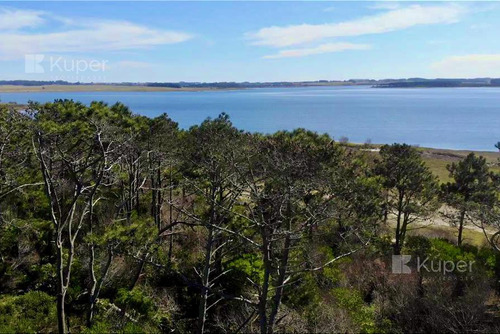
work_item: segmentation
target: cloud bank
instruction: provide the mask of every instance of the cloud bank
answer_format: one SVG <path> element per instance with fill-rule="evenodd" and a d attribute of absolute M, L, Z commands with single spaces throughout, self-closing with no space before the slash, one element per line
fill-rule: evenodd
<path fill-rule="evenodd" d="M 43 24 L 46 20 L 42 17 L 45 13 L 43 11 L 23 10 L 14 9 L 0 8 L 0 31 L 16 30 L 24 28 L 30 28 L 39 26 Z"/>
<path fill-rule="evenodd" d="M 328 38 L 349 37 L 384 33 L 401 30 L 420 25 L 447 24 L 458 22 L 459 20 L 467 11 L 466 7 L 456 4 L 446 4 L 442 5 L 412 5 L 391 10 L 378 14 L 344 22 L 321 24 L 307 24 L 293 25 L 281 27 L 277 26 L 266 27 L 254 32 L 247 33 L 246 37 L 250 40 L 253 45 L 276 47 L 278 48 L 320 41 Z"/>
<path fill-rule="evenodd" d="M 17 59 L 27 54 L 46 53 L 108 51 L 127 50 L 141 48 L 149 48 L 154 46 L 184 42 L 192 38 L 191 34 L 184 32 L 155 29 L 125 21 L 117 21 L 93 19 L 87 19 L 78 21 L 68 19 L 64 23 L 71 25 L 62 31 L 56 31 L 36 33 L 23 28 L 38 27 L 49 21 L 53 22 L 60 21 L 57 17 L 41 11 L 19 10 L 11 11 L 4 9 L 0 11 L 0 59 Z"/>

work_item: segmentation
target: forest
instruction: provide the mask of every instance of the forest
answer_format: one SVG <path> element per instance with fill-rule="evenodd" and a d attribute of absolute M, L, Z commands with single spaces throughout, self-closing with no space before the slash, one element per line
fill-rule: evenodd
<path fill-rule="evenodd" d="M 3 105 L 0 110 L 0 333 L 194 333 L 424 333 L 500 333 L 500 201 L 500 179 L 483 157 L 471 153 L 461 161 L 448 164 L 449 180 L 439 180 L 426 165 L 418 148 L 403 144 L 382 145 L 351 145 L 305 129 L 267 134 L 251 133 L 236 129 L 226 113 L 185 130 L 165 114 L 152 118 L 136 115 L 123 104 L 108 105 L 99 101 L 86 105 L 69 99 L 42 104 L 31 102 L 24 112 Z M 438 216 L 457 231 L 449 235 L 421 232 Z M 483 244 L 471 244 L 463 232 L 471 226 L 483 232 Z M 407 259 L 398 272 L 393 265 L 400 255 Z"/>

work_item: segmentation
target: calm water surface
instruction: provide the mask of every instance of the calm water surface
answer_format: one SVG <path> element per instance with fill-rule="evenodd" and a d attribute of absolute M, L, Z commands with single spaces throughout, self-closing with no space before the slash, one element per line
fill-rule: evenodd
<path fill-rule="evenodd" d="M 136 113 L 152 117 L 165 112 L 183 128 L 198 124 L 208 117 L 215 117 L 222 112 L 228 113 L 236 126 L 242 129 L 267 133 L 285 129 L 289 130 L 299 127 L 327 133 L 336 138 L 347 136 L 350 141 L 361 143 L 369 139 L 374 143 L 403 142 L 428 147 L 493 151 L 493 144 L 500 140 L 500 88 L 443 88 L 421 89 L 379 89 L 359 87 L 322 87 L 253 89 L 232 91 L 180 92 L 74 92 L 0 93 L 0 99 L 4 102 L 25 103 L 30 100 L 45 102 L 60 98 L 77 100 L 86 103 L 95 100 L 104 101 L 111 104 L 119 101 L 127 105 Z"/>

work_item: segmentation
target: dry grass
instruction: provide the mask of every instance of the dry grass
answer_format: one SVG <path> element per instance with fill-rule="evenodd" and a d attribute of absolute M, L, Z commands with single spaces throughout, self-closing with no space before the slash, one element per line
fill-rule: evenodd
<path fill-rule="evenodd" d="M 448 170 L 447 172 L 446 166 L 454 162 L 460 161 L 473 151 L 457 150 L 431 149 L 432 148 L 420 148 L 421 153 L 424 160 L 434 174 L 439 178 L 440 182 L 446 182 L 450 180 Z M 489 166 L 491 171 L 496 172 L 500 172 L 500 153 L 496 152 L 474 151 L 476 155 L 485 157 Z"/>
<path fill-rule="evenodd" d="M 456 243 L 458 234 L 457 228 L 451 226 L 437 225 L 430 225 L 426 226 L 410 226 L 411 230 L 407 233 L 410 235 L 415 235 L 424 236 L 428 238 L 443 238 Z M 483 232 L 465 226 L 463 233 L 463 241 L 464 243 L 480 247 L 486 245 L 488 242 Z"/>

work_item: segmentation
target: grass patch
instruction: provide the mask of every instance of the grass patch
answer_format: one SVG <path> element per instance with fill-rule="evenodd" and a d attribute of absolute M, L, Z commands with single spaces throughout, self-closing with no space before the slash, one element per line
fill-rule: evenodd
<path fill-rule="evenodd" d="M 408 235 L 419 236 L 423 236 L 429 238 L 443 238 L 455 243 L 457 242 L 458 232 L 456 228 L 451 226 L 435 225 L 428 225 L 430 226 L 423 225 L 419 226 L 413 226 L 411 231 L 408 231 Z M 472 245 L 480 247 L 488 243 L 482 231 L 475 230 L 465 227 L 463 231 L 463 242 Z"/>

